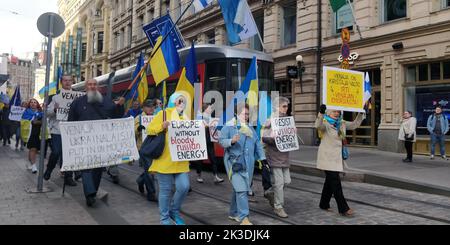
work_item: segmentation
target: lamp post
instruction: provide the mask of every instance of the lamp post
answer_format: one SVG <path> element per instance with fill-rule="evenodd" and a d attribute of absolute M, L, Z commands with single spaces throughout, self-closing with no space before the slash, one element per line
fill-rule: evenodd
<path fill-rule="evenodd" d="M 303 93 L 302 77 L 304 72 L 305 72 L 304 62 L 303 61 L 303 57 L 302 55 L 298 55 L 296 58 L 298 70 L 298 77 L 300 85 L 300 93 Z"/>

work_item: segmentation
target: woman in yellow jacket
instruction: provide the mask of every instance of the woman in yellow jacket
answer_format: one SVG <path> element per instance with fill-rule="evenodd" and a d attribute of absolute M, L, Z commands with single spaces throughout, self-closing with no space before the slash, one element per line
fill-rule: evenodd
<path fill-rule="evenodd" d="M 176 93 L 171 96 L 168 107 L 165 111 L 160 111 L 155 117 L 147 129 L 147 135 L 157 135 L 163 132 L 166 136 L 165 145 L 163 153 L 161 157 L 154 160 L 148 172 L 156 173 L 159 186 L 159 206 L 161 222 L 162 225 L 171 225 L 175 223 L 177 225 L 185 225 L 185 221 L 181 218 L 180 213 L 181 206 L 187 195 L 190 188 L 189 177 L 189 162 L 185 161 L 181 162 L 172 162 L 169 146 L 169 138 L 167 129 L 171 121 L 189 120 L 183 113 L 186 106 L 186 100 L 183 95 Z M 172 188 L 175 183 L 176 190 L 172 197 Z M 166 118 L 164 119 L 164 113 Z"/>

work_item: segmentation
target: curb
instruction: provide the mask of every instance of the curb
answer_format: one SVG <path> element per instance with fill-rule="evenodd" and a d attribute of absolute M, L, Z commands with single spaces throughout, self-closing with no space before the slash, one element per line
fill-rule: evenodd
<path fill-rule="evenodd" d="M 352 182 L 372 184 L 377 185 L 413 191 L 450 197 L 450 188 L 428 184 L 421 182 L 410 180 L 389 176 L 382 175 L 374 172 L 357 170 L 349 168 L 345 173 L 342 179 L 343 181 Z M 314 167 L 313 163 L 307 163 L 294 160 L 291 160 L 292 164 L 291 167 L 291 171 L 295 173 L 304 174 L 312 176 L 320 177 L 324 177 L 323 171 L 318 169 Z"/>

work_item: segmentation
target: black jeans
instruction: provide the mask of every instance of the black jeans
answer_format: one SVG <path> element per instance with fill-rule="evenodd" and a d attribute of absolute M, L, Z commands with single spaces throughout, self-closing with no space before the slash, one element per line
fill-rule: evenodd
<path fill-rule="evenodd" d="M 147 158 L 140 155 L 140 161 L 144 170 L 142 174 L 140 175 L 136 181 L 138 185 L 144 185 L 147 191 L 147 197 L 149 198 L 155 195 L 156 193 L 154 182 L 154 177 L 148 171 L 151 166 L 153 160 Z"/>
<path fill-rule="evenodd" d="M 324 185 L 320 202 L 320 209 L 330 209 L 330 202 L 333 195 L 338 206 L 339 213 L 344 214 L 350 209 L 343 194 L 341 182 L 339 172 L 325 171 L 326 177 Z"/>
<path fill-rule="evenodd" d="M 414 142 L 409 141 L 405 141 L 405 146 L 407 153 L 407 158 L 408 160 L 412 160 L 413 156 L 413 146 Z"/>
<path fill-rule="evenodd" d="M 218 173 L 218 165 L 219 161 L 217 159 L 215 155 L 214 148 L 214 143 L 212 142 L 211 141 L 209 129 L 206 129 L 206 134 L 207 150 L 208 158 L 212 166 L 212 170 L 214 175 L 217 175 Z M 192 162 L 196 169 L 197 170 L 197 174 L 201 174 L 202 170 L 203 161 L 194 161 Z"/>

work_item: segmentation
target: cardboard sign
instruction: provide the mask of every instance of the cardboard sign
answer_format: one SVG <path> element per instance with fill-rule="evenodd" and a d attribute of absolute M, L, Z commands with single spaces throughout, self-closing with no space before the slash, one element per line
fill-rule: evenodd
<path fill-rule="evenodd" d="M 23 114 L 26 109 L 27 108 L 25 108 L 18 106 L 11 106 L 9 118 L 11 121 L 15 121 L 20 122 Z"/>
<path fill-rule="evenodd" d="M 208 158 L 206 141 L 205 128 L 202 120 L 195 120 L 191 121 L 171 121 L 168 131 L 169 135 L 169 142 L 171 157 L 172 161 L 176 162 L 183 161 L 188 161 L 205 160 Z"/>
<path fill-rule="evenodd" d="M 62 141 L 63 155 L 64 163 L 63 161 L 62 171 L 74 171 L 99 168 L 117 165 L 139 159 L 139 154 L 136 145 L 134 127 L 134 118 L 126 118 L 124 119 L 98 120 L 94 121 L 70 122 L 62 122 L 60 125 Z"/>
<path fill-rule="evenodd" d="M 154 116 L 141 116 L 141 125 L 145 127 L 147 129 L 148 126 L 151 122 L 153 120 Z M 144 142 L 147 136 L 146 130 L 143 130 L 142 133 L 142 142 Z"/>
<path fill-rule="evenodd" d="M 59 107 L 56 112 L 56 119 L 60 121 L 67 121 L 70 108 L 71 105 L 73 101 L 77 98 L 85 95 L 85 93 L 81 92 L 71 91 L 65 90 L 61 90 L 60 95 L 62 98 L 63 103 L 58 105 L 60 106 Z"/>
<path fill-rule="evenodd" d="M 281 118 L 271 118 L 271 122 L 273 134 L 275 138 L 275 142 L 277 147 L 280 152 L 287 152 L 299 150 L 299 144 L 297 134 L 297 130 L 294 117 L 285 117 Z"/>
<path fill-rule="evenodd" d="M 209 130 L 211 142 L 217 143 L 218 141 L 219 143 L 220 133 L 221 132 L 220 130 L 216 130 L 217 128 L 218 123 L 219 125 L 220 118 L 211 118 L 210 124 L 209 126 Z"/>
<path fill-rule="evenodd" d="M 364 112 L 364 73 L 360 72 L 329 67 L 324 66 L 323 95 L 323 103 L 326 104 L 328 109 L 355 112 Z"/>

